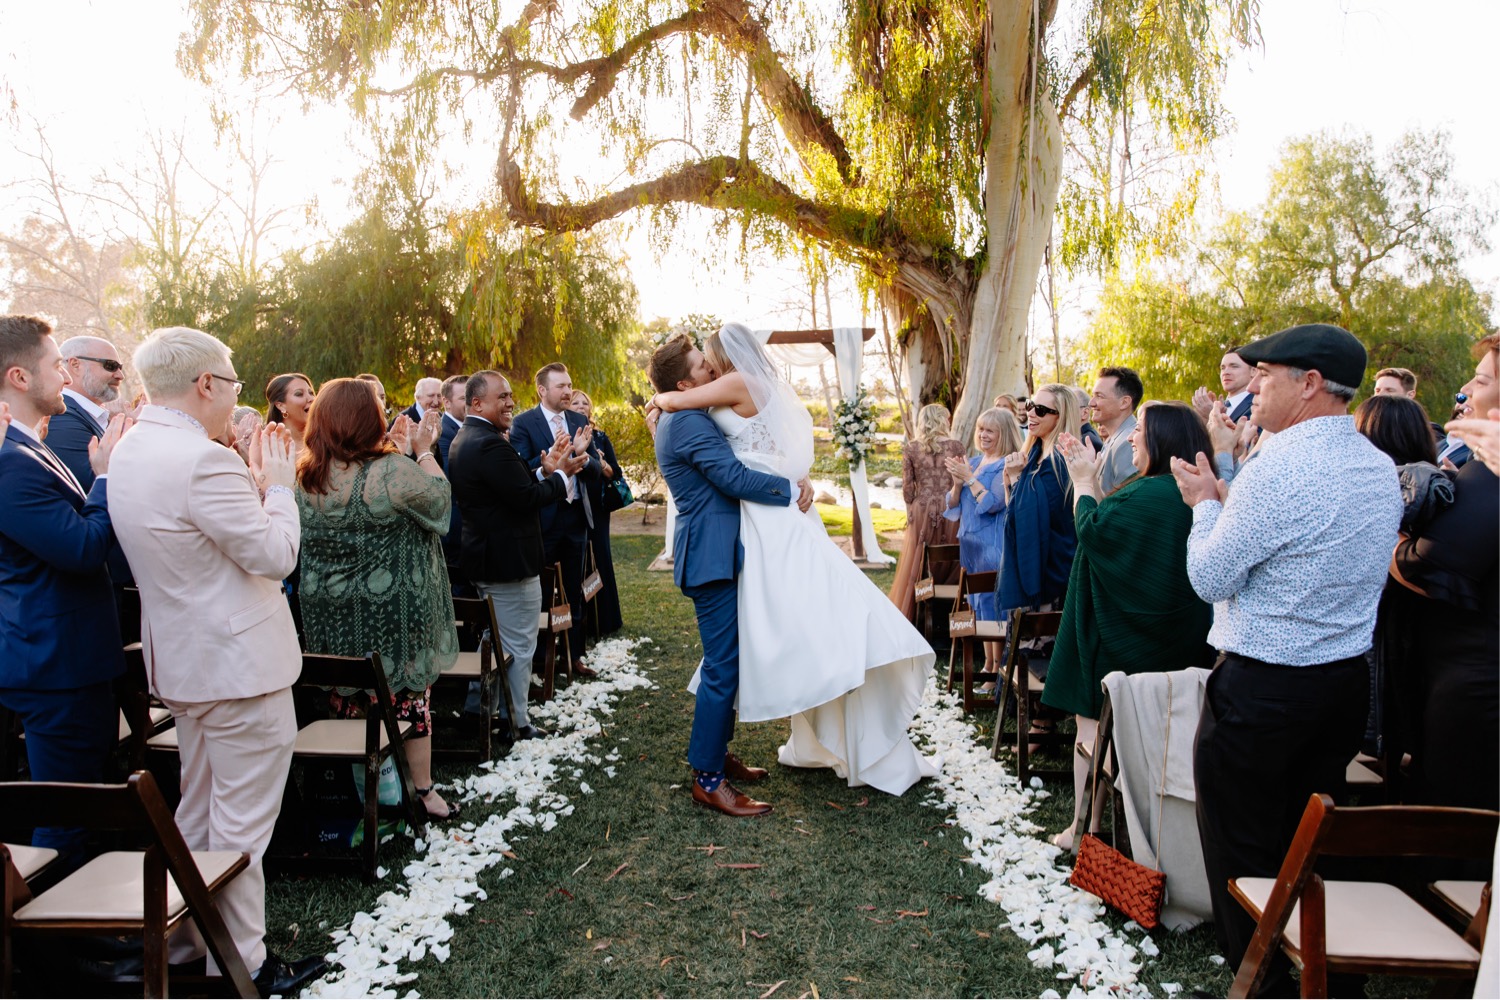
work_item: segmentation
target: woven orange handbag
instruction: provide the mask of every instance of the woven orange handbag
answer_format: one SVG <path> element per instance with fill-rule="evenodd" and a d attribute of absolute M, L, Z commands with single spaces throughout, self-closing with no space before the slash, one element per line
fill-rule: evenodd
<path fill-rule="evenodd" d="M 1134 861 L 1093 834 L 1084 834 L 1070 880 L 1073 885 L 1098 897 L 1108 905 L 1118 910 L 1147 930 L 1157 928 L 1164 899 L 1165 874 Z"/>

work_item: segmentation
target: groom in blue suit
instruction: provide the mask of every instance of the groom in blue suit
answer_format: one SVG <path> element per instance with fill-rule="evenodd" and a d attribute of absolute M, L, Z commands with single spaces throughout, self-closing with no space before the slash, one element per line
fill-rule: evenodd
<path fill-rule="evenodd" d="M 696 801 L 735 817 L 767 814 L 773 808 L 740 792 L 729 780 L 748 781 L 766 777 L 765 769 L 748 767 L 727 751 L 733 732 L 739 677 L 737 579 L 744 557 L 739 535 L 741 500 L 787 507 L 796 489 L 788 480 L 751 470 L 740 462 L 709 415 L 704 410 L 685 410 L 660 416 L 654 440 L 658 462 L 678 511 L 673 545 L 675 582 L 695 604 L 703 656 L 688 757 L 696 775 L 691 794 Z M 658 392 L 691 388 L 713 378 L 701 353 L 684 334 L 655 350 L 647 372 Z"/>
<path fill-rule="evenodd" d="M 6 497 L 0 505 L 0 703 L 18 714 L 27 735 L 27 756 L 33 781 L 102 782 L 119 731 L 112 682 L 125 668 L 114 594 L 105 560 L 114 540 L 107 509 L 106 472 L 110 453 L 127 421 L 122 417 L 89 452 L 95 479 L 87 494 L 74 475 L 40 438 L 38 425 L 65 412 L 62 389 L 71 383 L 47 322 L 30 316 L 0 316 L 0 397 L 10 421 L 0 445 L 0 480 Z M 83 846 L 83 830 L 37 829 L 32 844 L 73 852 Z"/>

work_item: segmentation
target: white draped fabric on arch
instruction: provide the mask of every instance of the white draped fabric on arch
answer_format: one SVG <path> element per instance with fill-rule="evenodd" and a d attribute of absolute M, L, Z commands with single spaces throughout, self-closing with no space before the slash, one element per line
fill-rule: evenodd
<path fill-rule="evenodd" d="M 847 401 L 853 398 L 860 383 L 864 346 L 863 330 L 859 327 L 839 327 L 832 330 L 835 363 L 843 396 Z M 871 512 L 868 481 L 864 464 L 850 471 L 850 490 L 860 528 L 866 562 L 888 566 L 896 561 L 893 557 L 881 551 Z M 827 360 L 827 347 L 822 343 L 770 344 L 767 351 L 778 361 L 796 367 L 815 367 Z M 652 566 L 671 566 L 676 510 L 668 491 L 664 547 Z M 756 335 L 766 342 L 774 331 L 757 329 Z"/>

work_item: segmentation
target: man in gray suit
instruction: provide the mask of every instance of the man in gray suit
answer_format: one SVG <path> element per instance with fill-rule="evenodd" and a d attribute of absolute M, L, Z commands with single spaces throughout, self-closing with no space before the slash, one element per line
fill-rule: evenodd
<path fill-rule="evenodd" d="M 1104 367 L 1099 372 L 1090 402 L 1096 426 L 1104 440 L 1104 447 L 1098 458 L 1099 486 L 1106 496 L 1136 472 L 1130 438 L 1137 425 L 1135 414 L 1144 393 L 1142 381 L 1133 369 L 1126 367 Z"/>

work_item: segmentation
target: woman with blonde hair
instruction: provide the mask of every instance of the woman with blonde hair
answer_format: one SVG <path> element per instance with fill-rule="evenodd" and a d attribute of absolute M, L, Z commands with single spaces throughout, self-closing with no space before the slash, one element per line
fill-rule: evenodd
<path fill-rule="evenodd" d="M 1006 463 L 1005 456 L 1020 450 L 1022 437 L 1018 422 L 1009 410 L 997 407 L 982 412 L 976 423 L 975 443 L 980 453 L 969 460 L 949 458 L 947 464 L 953 484 L 947 498 L 946 519 L 959 523 L 958 538 L 961 565 L 967 573 L 994 572 L 999 568 L 1000 544 L 1000 517 L 1004 509 L 1004 486 L 996 481 Z M 994 593 L 970 594 L 969 605 L 979 620 L 996 620 Z M 986 642 L 986 673 L 998 669 L 999 643 Z"/>
<path fill-rule="evenodd" d="M 928 404 L 917 413 L 914 436 L 903 444 L 903 464 L 902 487 L 907 510 L 907 526 L 889 597 L 909 620 L 916 620 L 915 584 L 922 572 L 924 550 L 928 545 L 955 544 L 958 540 L 958 524 L 946 518 L 947 496 L 953 481 L 947 464 L 950 459 L 965 460 L 965 447 L 951 436 L 949 410 L 940 404 Z M 954 583 L 957 577 L 958 564 L 950 564 L 941 568 L 936 583 Z"/>
<path fill-rule="evenodd" d="M 1050 384 L 1040 387 L 1025 405 L 1028 433 L 1022 448 L 1006 457 L 1003 474 L 1006 503 L 1002 523 L 1001 567 L 997 590 L 997 611 L 1003 617 L 1016 608 L 1045 609 L 1059 603 L 1065 594 L 1076 543 L 1072 513 L 1071 480 L 1066 462 L 1057 445 L 1062 435 L 1080 436 L 1080 412 L 1067 385 Z"/>

